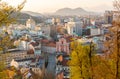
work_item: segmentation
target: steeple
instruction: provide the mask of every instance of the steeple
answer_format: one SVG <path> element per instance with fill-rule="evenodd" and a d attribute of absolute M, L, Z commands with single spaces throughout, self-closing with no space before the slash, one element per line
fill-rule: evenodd
<path fill-rule="evenodd" d="M 29 17 L 29 18 L 26 22 L 27 29 L 28 28 L 34 29 L 35 25 L 35 21 L 31 18 L 33 17 Z"/>

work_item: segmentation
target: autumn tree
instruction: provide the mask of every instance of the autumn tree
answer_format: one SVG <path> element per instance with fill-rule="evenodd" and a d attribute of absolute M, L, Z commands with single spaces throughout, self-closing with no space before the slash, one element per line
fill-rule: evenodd
<path fill-rule="evenodd" d="M 107 39 L 105 43 L 105 48 L 106 46 L 105 50 L 105 53 L 102 55 L 98 55 L 94 56 L 93 61 L 94 59 L 93 63 L 94 61 L 93 68 L 94 66 L 93 73 L 94 75 L 95 73 L 94 78 L 95 79 L 120 79 L 120 0 L 115 0 L 114 2 L 114 6 L 116 10 L 116 11 L 113 12 L 113 14 L 117 14 L 117 16 L 114 20 L 113 22 L 113 26 L 109 28 L 109 33 L 105 35 Z"/>
<path fill-rule="evenodd" d="M 115 72 L 114 70 L 115 75 L 115 79 L 120 79 L 120 0 L 114 0 L 114 6 L 116 10 L 115 12 L 114 10 L 114 14 L 118 15 L 117 16 L 117 18 L 116 16 L 113 22 L 113 26 L 109 29 L 109 34 L 106 35 L 107 39 L 107 42 L 105 43 L 107 51 L 106 53 L 107 53 L 111 54 L 109 55 L 109 59 L 113 60 L 113 64 L 115 64 Z"/>
<path fill-rule="evenodd" d="M 117 18 L 116 16 L 115 19 L 113 21 L 113 26 L 109 28 L 109 33 L 105 35 L 107 39 L 105 42 L 106 51 L 105 52 L 104 56 L 99 58 L 100 59 L 96 58 L 97 61 L 98 59 L 99 63 L 95 66 L 97 67 L 94 67 L 98 69 L 95 69 L 97 73 L 96 74 L 100 73 L 99 74 L 99 78 L 108 79 L 120 79 L 120 0 L 115 0 L 114 2 L 114 6 L 116 10 L 116 11 L 113 12 L 113 14 L 117 14 Z M 105 69 L 107 70 L 104 70 Z"/>
<path fill-rule="evenodd" d="M 10 35 L 5 33 L 7 33 L 7 26 L 10 24 L 15 22 L 18 15 L 22 8 L 24 7 L 26 0 L 24 0 L 21 4 L 16 7 L 14 7 L 2 1 L 0 1 L 0 27 L 4 26 L 6 29 L 6 30 L 1 33 L 3 34 L 0 34 L 0 50 L 4 51 L 2 52 L 5 53 L 8 48 L 11 48 L 12 44 L 11 42 L 13 41 L 10 39 Z M 16 13 L 16 17 L 15 15 Z"/>
<path fill-rule="evenodd" d="M 114 3 L 115 10 L 116 8 L 118 12 L 118 16 L 117 20 L 115 20 L 114 24 L 113 22 L 113 27 L 111 32 L 114 34 L 114 39 L 113 37 L 114 41 L 113 39 L 112 43 L 115 48 L 115 50 L 114 48 L 112 52 L 115 53 L 116 58 L 115 56 L 116 64 L 116 79 L 120 79 L 120 0 L 115 0 Z"/>
<path fill-rule="evenodd" d="M 7 26 L 10 24 L 16 21 L 17 14 L 16 16 L 12 16 L 16 13 L 19 13 L 24 6 L 26 1 L 27 0 L 25 0 L 20 4 L 16 7 L 14 7 L 8 4 L 7 3 L 0 0 L 0 26 L 4 26 L 2 25 Z"/>
<path fill-rule="evenodd" d="M 17 75 L 18 75 L 18 71 L 13 67 L 9 67 L 11 68 L 5 69 L 1 72 L 0 73 L 0 79 L 15 79 L 14 77 Z M 21 79 L 22 78 L 17 78 L 17 79 Z"/>
<path fill-rule="evenodd" d="M 93 79 L 116 79 L 115 76 L 115 69 L 116 71 L 115 65 L 115 61 L 112 59 L 107 58 L 106 55 L 103 54 L 101 55 L 96 54 L 93 58 L 93 66 L 92 64 L 93 70 Z"/>
<path fill-rule="evenodd" d="M 75 41 L 71 43 L 71 56 L 70 54 L 71 58 L 71 59 L 68 64 L 69 64 L 70 68 L 70 73 L 71 79 L 92 79 L 92 74 L 93 76 L 92 71 L 92 54 L 93 56 L 92 52 L 93 53 L 91 49 L 91 46 L 89 45 L 83 45 L 76 41 Z"/>
<path fill-rule="evenodd" d="M 12 46 L 10 37 L 7 33 L 6 35 L 7 31 L 7 26 L 10 24 L 15 22 L 16 21 L 16 17 L 19 15 L 17 14 L 16 15 L 16 16 L 13 16 L 15 12 L 16 13 L 19 13 L 24 6 L 24 5 L 26 1 L 27 0 L 24 0 L 21 4 L 16 7 L 14 7 L 6 3 L 1 0 L 0 1 L 0 28 L 4 26 L 6 29 L 6 30 L 1 33 L 0 34 L 0 52 L 1 54 L 1 50 L 2 51 L 5 53 L 8 48 L 12 48 L 10 47 Z M 5 60 L 6 56 L 7 55 L 0 54 L 0 74 L 0 79 L 11 79 L 9 78 L 8 77 L 9 72 L 6 70 L 4 70 L 5 66 L 5 63 L 4 65 L 6 58 Z M 10 74 L 13 74 L 11 72 L 10 70 Z"/>
<path fill-rule="evenodd" d="M 4 35 L 0 34 L 0 51 L 4 51 L 2 52 L 4 53 L 8 52 L 6 50 L 14 46 L 13 45 L 12 39 L 11 41 L 9 35 Z"/>
<path fill-rule="evenodd" d="M 103 55 L 99 56 L 99 55 L 94 57 L 93 61 L 94 60 L 95 60 L 94 63 L 94 70 L 93 68 L 95 76 L 93 77 L 96 79 L 120 79 L 120 0 L 115 0 L 114 2 L 114 6 L 116 10 L 116 11 L 113 12 L 113 14 L 117 14 L 117 16 L 115 19 L 114 17 L 113 26 L 109 28 L 109 33 L 104 36 L 107 38 L 105 42 L 105 51 L 104 51 L 105 53 Z"/>

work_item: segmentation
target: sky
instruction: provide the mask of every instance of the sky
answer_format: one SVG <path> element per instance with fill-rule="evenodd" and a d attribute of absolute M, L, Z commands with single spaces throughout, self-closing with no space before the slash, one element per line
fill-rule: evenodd
<path fill-rule="evenodd" d="M 71 9 L 77 8 L 79 7 L 84 9 L 88 11 L 103 12 L 106 10 L 110 10 L 113 9 L 113 0 L 27 0 L 27 1 L 23 9 L 23 11 L 30 11 L 42 13 L 50 13 L 54 12 L 59 9 L 64 8 L 73 8 Z M 1 0 L 4 1 L 14 6 L 15 6 L 22 2 L 24 0 Z"/>

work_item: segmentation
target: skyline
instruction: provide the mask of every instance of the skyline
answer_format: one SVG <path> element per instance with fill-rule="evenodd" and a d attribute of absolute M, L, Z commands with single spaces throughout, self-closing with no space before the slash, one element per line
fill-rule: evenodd
<path fill-rule="evenodd" d="M 100 12 L 104 12 L 106 10 L 112 10 L 113 8 L 113 0 L 83 0 L 85 1 L 81 0 L 35 0 L 37 1 L 31 0 L 27 0 L 27 1 L 23 9 L 23 11 L 30 11 L 42 13 L 52 13 L 59 9 L 64 8 L 70 8 L 74 9 L 75 8 L 79 8 L 79 7 L 84 9 L 88 11 Z M 11 5 L 15 6 L 22 2 L 24 0 L 1 0 L 4 1 L 10 4 Z"/>

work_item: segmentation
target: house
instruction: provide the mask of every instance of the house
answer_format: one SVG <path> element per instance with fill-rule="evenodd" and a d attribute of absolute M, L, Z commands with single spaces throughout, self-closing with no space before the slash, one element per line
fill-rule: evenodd
<path fill-rule="evenodd" d="M 58 42 L 56 42 L 56 51 L 59 52 L 66 52 L 68 55 L 70 53 L 69 46 L 69 42 L 64 38 L 60 38 Z"/>
<path fill-rule="evenodd" d="M 20 63 L 24 63 L 26 61 L 31 60 L 35 58 L 33 50 L 32 52 L 30 50 L 28 51 L 24 50 L 11 49 L 7 51 L 10 53 L 2 54 L 1 53 L 0 60 L 0 61 L 4 61 L 2 60 L 6 61 L 5 65 L 6 63 L 6 66 L 10 66 L 10 63 L 12 60 L 13 59 L 18 62 L 19 65 L 25 65 Z M 30 51 L 32 53 L 29 53 L 29 51 Z"/>
<path fill-rule="evenodd" d="M 68 65 L 68 61 L 70 60 L 70 56 L 65 53 L 66 52 L 62 52 L 56 55 L 57 64 L 56 65 L 56 79 L 69 79 L 70 77 L 70 69 Z"/>
<path fill-rule="evenodd" d="M 46 39 L 42 39 L 41 42 L 41 51 L 45 53 L 47 53 L 54 54 L 56 51 L 56 43 L 53 41 L 48 40 Z"/>

